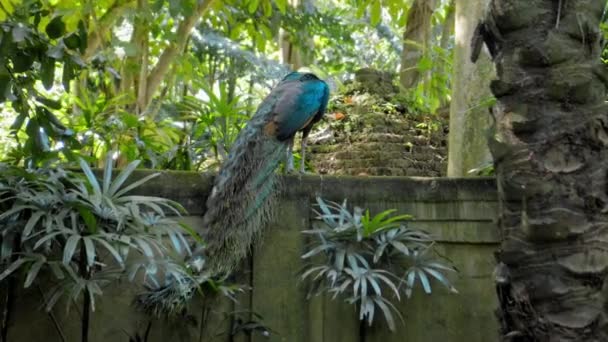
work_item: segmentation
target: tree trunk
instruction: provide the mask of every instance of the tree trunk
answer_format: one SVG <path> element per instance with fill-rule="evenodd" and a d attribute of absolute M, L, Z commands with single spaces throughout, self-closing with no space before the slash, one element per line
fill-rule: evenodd
<path fill-rule="evenodd" d="M 400 84 L 406 89 L 414 87 L 422 77 L 418 69 L 418 63 L 423 56 L 430 40 L 431 32 L 431 19 L 435 6 L 436 0 L 414 0 L 408 14 L 406 27 L 403 38 L 404 44 L 401 61 L 400 76 Z"/>
<path fill-rule="evenodd" d="M 471 39 L 477 23 L 481 19 L 490 0 L 456 0 L 455 7 L 456 20 L 455 25 L 455 46 L 453 63 L 452 92 L 450 107 L 450 122 L 448 142 L 448 166 L 447 175 L 451 177 L 460 177 L 470 175 L 469 171 L 491 162 L 491 158 L 487 143 L 487 132 L 490 122 L 487 103 L 492 97 L 489 87 L 490 82 L 495 76 L 495 70 L 490 58 L 485 52 L 475 64 L 470 61 L 471 52 Z"/>
<path fill-rule="evenodd" d="M 478 27 L 479 37 L 473 46 L 478 47 L 482 38 L 495 57 L 498 79 L 492 82 L 491 88 L 498 101 L 493 111 L 495 130 L 489 142 L 495 164 L 499 189 L 500 211 L 499 223 L 504 240 L 497 254 L 497 288 L 500 304 L 499 316 L 503 335 L 508 341 L 608 341 L 608 323 L 605 279 L 608 271 L 608 148 L 608 120 L 605 102 L 606 71 L 600 60 L 602 38 L 599 27 L 605 0 L 493 0 L 484 23 Z"/>
<path fill-rule="evenodd" d="M 136 26 L 134 34 L 136 38 L 137 54 L 136 58 L 138 62 L 139 72 L 136 83 L 136 102 L 135 111 L 138 115 L 142 115 L 147 108 L 149 103 L 147 96 L 147 81 L 149 61 L 149 28 L 146 19 L 148 16 L 148 0 L 138 0 L 138 11 L 140 15 L 136 20 Z"/>
<path fill-rule="evenodd" d="M 281 29 L 279 33 L 279 41 L 281 52 L 281 63 L 289 66 L 293 70 L 297 70 L 312 63 L 312 55 L 311 53 L 314 47 L 314 43 L 311 37 L 306 40 L 304 48 L 294 43 L 294 39 L 290 35 L 290 34 Z M 311 11 L 314 7 L 314 0 L 289 0 L 289 5 L 294 8 L 299 8 L 303 11 Z"/>
<path fill-rule="evenodd" d="M 197 5 L 195 11 L 189 16 L 184 18 L 179 24 L 177 29 L 176 40 L 170 43 L 168 47 L 163 51 L 154 67 L 150 72 L 146 79 L 145 106 L 142 110 L 145 110 L 149 105 L 167 73 L 168 73 L 172 64 L 177 57 L 183 52 L 192 30 L 198 21 L 209 8 L 211 4 L 214 0 L 197 0 Z"/>
<path fill-rule="evenodd" d="M 455 0 L 450 0 L 450 1 L 446 10 L 446 16 L 444 21 L 440 39 L 440 45 L 439 43 L 441 49 L 446 50 L 449 48 L 451 35 L 455 32 Z"/>

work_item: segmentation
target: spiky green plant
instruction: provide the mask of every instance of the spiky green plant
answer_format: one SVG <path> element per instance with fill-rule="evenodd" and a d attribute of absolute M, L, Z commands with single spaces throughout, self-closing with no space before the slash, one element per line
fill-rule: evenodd
<path fill-rule="evenodd" d="M 366 320 L 371 326 L 377 307 L 382 312 L 390 330 L 395 330 L 395 314 L 401 318 L 401 314 L 393 303 L 399 301 L 403 292 L 409 298 L 416 283 L 420 283 L 427 294 L 432 292 L 431 279 L 437 280 L 452 292 L 458 292 L 444 273 L 456 271 L 453 267 L 433 259 L 430 252 L 433 242 L 431 236 L 422 231 L 410 228 L 406 225 L 412 217 L 408 215 L 393 215 L 396 210 L 387 210 L 373 216 L 359 207 L 355 207 L 352 212 L 348 209 L 346 200 L 341 204 L 317 198 L 316 218 L 320 221 L 315 228 L 302 233 L 316 237 L 309 250 L 301 257 L 309 261 L 300 278 L 311 282 L 309 295 L 328 293 L 334 298 L 341 296 L 347 303 L 359 305 L 359 320 Z"/>
<path fill-rule="evenodd" d="M 158 175 L 153 174 L 128 184 L 127 179 L 137 167 L 138 162 L 131 163 L 114 178 L 112 174 L 112 160 L 109 156 L 100 182 L 85 161 L 80 160 L 81 173 L 70 172 L 60 168 L 28 170 L 13 166 L 2 165 L 0 176 L 0 202 L 5 210 L 0 215 L 0 232 L 2 239 L 0 250 L 0 261 L 3 271 L 0 275 L 1 282 L 19 269 L 25 272 L 24 288 L 35 283 L 43 271 L 57 279 L 57 284 L 46 294 L 46 309 L 50 310 L 61 297 L 72 299 L 83 298 L 83 341 L 87 340 L 89 312 L 94 311 L 96 297 L 102 295 L 104 286 L 124 276 L 133 282 L 139 273 L 148 282 L 155 281 L 159 275 L 184 278 L 188 276 L 181 265 L 172 261 L 171 254 L 186 255 L 191 254 L 187 236 L 193 232 L 169 216 L 182 214 L 185 210 L 176 202 L 159 197 L 130 195 L 131 191 Z M 74 300 L 66 300 L 68 305 Z"/>

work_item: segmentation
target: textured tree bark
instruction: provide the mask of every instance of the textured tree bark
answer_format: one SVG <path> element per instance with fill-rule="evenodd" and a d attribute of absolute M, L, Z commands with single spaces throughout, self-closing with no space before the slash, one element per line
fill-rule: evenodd
<path fill-rule="evenodd" d="M 312 56 L 311 52 L 314 47 L 314 42 L 311 37 L 305 43 L 307 48 L 303 49 L 294 43 L 293 39 L 289 34 L 283 30 L 280 30 L 279 35 L 279 42 L 281 50 L 281 63 L 285 64 L 290 66 L 292 70 L 297 70 L 312 63 Z M 310 11 L 314 8 L 314 0 L 289 0 L 289 6 L 296 8 L 301 7 L 301 10 Z"/>
<path fill-rule="evenodd" d="M 105 37 L 111 29 L 116 21 L 120 18 L 127 8 L 136 2 L 132 0 L 116 0 L 95 24 L 90 30 L 87 39 L 87 46 L 82 57 L 86 61 L 93 57 L 99 48 L 101 47 Z"/>
<path fill-rule="evenodd" d="M 164 78 L 169 71 L 172 64 L 176 57 L 181 53 L 182 53 L 193 28 L 198 21 L 209 8 L 211 4 L 214 0 L 197 0 L 197 6 L 194 12 L 189 16 L 183 19 L 178 25 L 176 37 L 177 37 L 176 41 L 170 43 L 168 47 L 162 53 L 154 67 L 150 72 L 146 80 L 145 107 L 149 105 L 156 92 L 160 86 Z"/>
<path fill-rule="evenodd" d="M 441 49 L 447 50 L 450 44 L 450 39 L 455 30 L 455 0 L 450 0 L 447 10 L 446 16 L 441 33 L 440 41 L 440 45 Z"/>
<path fill-rule="evenodd" d="M 496 276 L 500 308 L 498 312 L 505 341 L 608 341 L 607 289 L 606 276 L 608 269 L 608 149 L 608 120 L 605 102 L 607 74 L 599 58 L 602 41 L 599 26 L 605 0 L 492 0 L 484 24 L 478 25 L 479 40 L 473 42 L 474 52 L 478 52 L 482 38 L 493 54 L 499 78 L 491 83 L 491 88 L 498 101 L 493 111 L 495 130 L 490 140 L 490 148 L 494 158 L 499 189 L 500 209 L 499 223 L 503 234 L 503 241 L 497 255 L 498 264 Z"/>
<path fill-rule="evenodd" d="M 436 5 L 436 0 L 414 0 L 408 14 L 406 27 L 403 38 L 404 40 L 404 46 L 401 58 L 400 77 L 401 86 L 407 89 L 415 86 L 421 78 L 420 74 L 417 67 L 429 42 L 431 33 L 431 17 Z"/>
<path fill-rule="evenodd" d="M 452 80 L 452 93 L 450 105 L 450 122 L 448 142 L 448 166 L 447 175 L 453 177 L 460 177 L 470 175 L 469 171 L 491 162 L 491 158 L 487 143 L 487 132 L 491 119 L 488 113 L 488 106 L 483 104 L 493 97 L 489 88 L 490 81 L 495 77 L 494 66 L 489 56 L 484 53 L 475 64 L 470 61 L 471 51 L 470 43 L 477 23 L 483 16 L 489 0 L 455 0 L 455 43 Z"/>

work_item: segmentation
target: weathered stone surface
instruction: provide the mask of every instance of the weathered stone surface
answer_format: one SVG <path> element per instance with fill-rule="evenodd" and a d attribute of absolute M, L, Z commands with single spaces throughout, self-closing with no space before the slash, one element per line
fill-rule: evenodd
<path fill-rule="evenodd" d="M 151 341 L 256 342 L 260 341 L 311 342 L 363 342 L 360 332 L 364 331 L 365 342 L 417 341 L 487 342 L 496 340 L 497 327 L 493 313 L 496 303 L 492 274 L 494 264 L 493 253 L 500 238 L 493 222 L 497 208 L 495 182 L 490 178 L 458 179 L 438 178 L 300 176 L 284 177 L 285 187 L 277 219 L 268 225 L 263 239 L 254 249 L 251 260 L 246 261 L 237 279 L 240 283 L 253 286 L 253 290 L 240 296 L 238 305 L 223 301 L 206 308 L 202 302 L 194 303 L 192 312 L 196 325 L 178 325 L 152 321 Z M 461 273 L 453 278 L 460 295 L 448 293 L 436 283 L 431 297 L 418 290 L 410 300 L 403 299 L 397 305 L 404 316 L 404 324 L 397 323 L 398 331 L 390 334 L 381 319 L 372 327 L 361 331 L 356 310 L 345 303 L 325 297 L 306 300 L 306 288 L 298 283 L 297 273 L 304 264 L 300 257 L 308 240 L 300 231 L 310 228 L 312 202 L 317 195 L 336 202 L 347 198 L 349 203 L 370 209 L 372 213 L 392 208 L 415 216 L 410 226 L 429 231 L 438 241 L 437 252 L 451 261 Z M 132 297 L 140 290 L 126 281 L 104 289 L 105 293 L 92 317 L 91 341 L 128 341 L 127 333 L 143 332 L 149 320 L 131 306 Z M 205 199 L 211 188 L 213 175 L 167 171 L 138 190 L 137 194 L 167 197 L 182 202 L 190 214 L 181 220 L 200 230 Z M 9 333 L 10 341 L 28 342 L 49 341 L 62 341 L 52 317 L 40 310 L 42 299 L 37 288 L 21 292 Z M 246 312 L 253 311 L 265 318 L 263 323 L 272 330 L 268 338 L 259 335 L 230 337 L 231 321 L 226 315 L 234 311 L 240 312 L 243 317 L 254 317 Z M 68 341 L 78 341 L 79 317 L 77 309 L 66 314 L 61 304 L 54 311 L 54 315 Z M 138 171 L 132 180 L 144 177 L 149 171 Z M 208 317 L 207 324 L 202 326 L 203 316 Z"/>
<path fill-rule="evenodd" d="M 365 93 L 360 95 L 344 96 L 336 105 L 335 112 L 344 115 L 339 121 L 332 121 L 325 129 L 321 139 L 317 139 L 314 133 L 309 140 L 309 151 L 307 158 L 317 173 L 334 175 L 387 176 L 428 176 L 435 177 L 445 175 L 447 166 L 447 143 L 446 139 L 447 123 L 443 116 L 405 114 L 395 110 L 395 105 Z"/>

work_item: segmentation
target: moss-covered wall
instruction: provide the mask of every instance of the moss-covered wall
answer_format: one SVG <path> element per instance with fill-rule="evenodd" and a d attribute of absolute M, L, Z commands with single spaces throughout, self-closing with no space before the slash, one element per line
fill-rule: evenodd
<path fill-rule="evenodd" d="M 277 220 L 268 227 L 262 242 L 255 247 L 252 258 L 238 277 L 240 281 L 252 285 L 253 291 L 242 296 L 238 305 L 225 300 L 206 307 L 197 302 L 191 312 L 194 324 L 173 325 L 165 322 L 153 321 L 149 341 L 181 341 L 254 342 L 261 341 L 310 342 L 363 342 L 356 313 L 352 307 L 324 298 L 306 299 L 304 286 L 298 286 L 297 272 L 302 266 L 301 256 L 306 242 L 300 231 L 309 227 L 311 216 L 311 204 L 317 195 L 333 200 L 349 199 L 350 203 L 369 208 L 373 211 L 394 208 L 416 216 L 415 226 L 429 230 L 439 240 L 438 251 L 453 262 L 460 272 L 454 283 L 461 294 L 450 294 L 439 286 L 430 297 L 419 291 L 411 300 L 403 299 L 399 305 L 405 321 L 396 333 L 390 333 L 381 320 L 379 325 L 364 330 L 365 342 L 414 341 L 484 342 L 496 340 L 497 325 L 493 313 L 496 303 L 492 277 L 494 263 L 493 254 L 499 238 L 494 222 L 497 207 L 495 185 L 492 179 L 401 178 L 379 177 L 366 178 L 295 176 L 286 179 L 286 188 Z M 79 341 L 79 313 L 73 309 L 67 314 L 63 306 L 56 306 L 51 315 L 40 311 L 42 288 L 34 288 L 20 293 L 9 332 L 9 342 L 62 341 Z M 128 334 L 143 333 L 149 321 L 130 305 L 137 288 L 125 283 L 105 289 L 105 297 L 98 304 L 92 320 L 91 341 L 129 341 Z M 204 199 L 209 191 L 212 178 L 206 175 L 181 172 L 167 172 L 148 184 L 140 193 L 171 198 L 182 203 L 192 215 L 183 219 L 197 226 L 204 211 Z M 264 322 L 272 331 L 270 337 L 240 335 L 231 339 L 227 333 L 233 323 L 223 314 L 230 311 L 251 309 L 264 317 Z M 201 326 L 202 317 L 207 317 L 207 324 Z"/>

